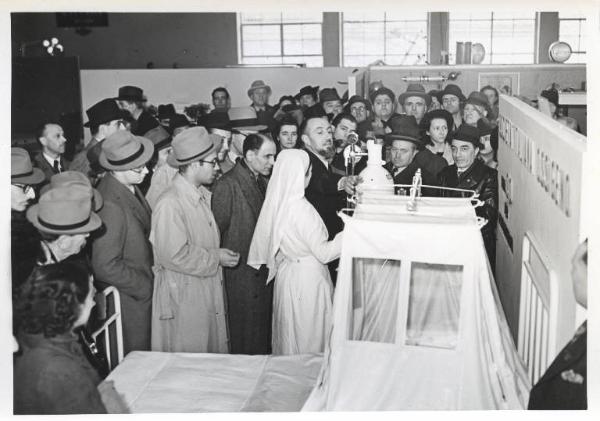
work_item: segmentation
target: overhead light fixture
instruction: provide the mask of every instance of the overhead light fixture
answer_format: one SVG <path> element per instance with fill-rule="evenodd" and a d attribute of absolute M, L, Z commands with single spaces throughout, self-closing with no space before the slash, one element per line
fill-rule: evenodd
<path fill-rule="evenodd" d="M 59 54 L 63 52 L 64 50 L 63 46 L 59 43 L 59 40 L 55 37 L 54 37 L 49 40 L 47 39 L 43 40 L 42 44 L 46 49 L 47 53 L 52 56 L 58 55 Z"/>

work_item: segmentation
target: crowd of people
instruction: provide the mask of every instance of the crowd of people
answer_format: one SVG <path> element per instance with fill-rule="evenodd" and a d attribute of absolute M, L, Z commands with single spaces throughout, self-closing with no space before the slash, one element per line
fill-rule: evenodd
<path fill-rule="evenodd" d="M 213 110 L 192 121 L 170 104 L 159 105 L 157 117 L 150 113 L 141 87 L 121 86 L 117 96 L 103 99 L 86 110 L 91 139 L 69 162 L 64 156 L 66 140 L 61 126 L 53 122 L 42 122 L 36 134 L 41 151 L 32 158 L 27 150 L 13 146 L 11 157 L 13 332 L 17 341 L 15 363 L 15 413 L 91 413 L 105 410 L 94 391 L 100 379 L 81 353 L 78 332 L 89 323 L 94 291 L 114 286 L 120 294 L 124 353 L 139 350 L 249 354 L 294 354 L 323 351 L 331 322 L 332 300 L 344 226 L 337 213 L 362 181 L 359 175 L 367 158 L 360 158 L 352 171 L 344 157 L 344 149 L 354 144 L 364 148 L 368 138 L 382 145 L 384 166 L 396 184 L 409 184 L 420 169 L 424 184 L 476 191 L 483 204 L 475 211 L 489 222 L 481 229 L 488 257 L 494 268 L 498 189 L 496 169 L 498 92 L 489 86 L 465 96 L 459 86 L 449 83 L 441 91 L 428 91 L 414 83 L 398 95 L 380 83 L 372 83 L 367 96 L 340 97 L 335 88 L 303 87 L 294 95 L 283 95 L 275 106 L 270 105 L 271 87 L 259 79 L 248 88 L 249 107 L 231 107 L 230 93 L 221 86 L 212 91 Z M 424 189 L 422 194 L 441 195 L 467 194 L 449 190 Z M 406 189 L 398 187 L 397 194 L 406 194 Z"/>

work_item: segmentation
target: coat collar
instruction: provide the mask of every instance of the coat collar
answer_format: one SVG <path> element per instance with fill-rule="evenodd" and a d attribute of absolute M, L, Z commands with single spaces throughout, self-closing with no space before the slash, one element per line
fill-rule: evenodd
<path fill-rule="evenodd" d="M 210 193 L 203 185 L 197 188 L 185 179 L 181 174 L 177 173 L 174 177 L 172 182 L 175 187 L 180 194 L 181 197 L 185 198 L 190 201 L 192 205 L 197 206 L 203 201 L 209 204 L 210 202 Z"/>
<path fill-rule="evenodd" d="M 115 202 L 124 204 L 133 211 L 133 213 L 140 221 L 145 228 L 149 229 L 150 225 L 150 221 L 151 209 L 138 187 L 134 186 L 135 195 L 125 186 L 121 183 L 110 173 L 106 173 L 101 182 L 104 186 L 101 190 L 102 195 L 106 194 L 102 191 L 110 192 L 109 196 L 105 199 Z"/>
<path fill-rule="evenodd" d="M 239 182 L 242 192 L 253 212 L 256 220 L 258 218 L 264 200 L 264 196 L 258 187 L 258 180 L 247 166 L 243 162 L 242 160 L 239 160 L 231 171 L 234 178 Z M 262 177 L 260 174 L 258 177 Z"/>
<path fill-rule="evenodd" d="M 72 352 L 79 352 L 80 348 L 76 334 L 72 332 L 68 332 L 63 334 L 48 338 L 41 333 L 37 334 L 30 334 L 21 332 L 18 336 L 20 345 L 21 345 L 26 349 L 30 349 L 42 347 L 47 348 L 52 348 L 71 353 Z"/>

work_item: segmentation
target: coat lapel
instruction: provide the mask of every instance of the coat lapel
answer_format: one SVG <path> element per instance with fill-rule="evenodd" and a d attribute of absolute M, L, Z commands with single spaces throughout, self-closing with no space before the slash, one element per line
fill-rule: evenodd
<path fill-rule="evenodd" d="M 233 169 L 234 173 L 233 174 L 240 185 L 242 192 L 254 214 L 254 219 L 257 220 L 264 200 L 263 194 L 259 189 L 256 181 L 252 173 L 248 169 L 244 168 L 240 161 L 238 161 Z"/>
<path fill-rule="evenodd" d="M 141 223 L 145 231 L 149 232 L 150 230 L 151 212 L 150 207 L 137 187 L 133 187 L 141 199 L 144 201 L 141 201 L 126 187 L 118 181 L 110 174 L 106 174 L 104 178 L 107 185 L 107 189 L 113 192 L 115 199 L 131 210 L 133 214 Z"/>

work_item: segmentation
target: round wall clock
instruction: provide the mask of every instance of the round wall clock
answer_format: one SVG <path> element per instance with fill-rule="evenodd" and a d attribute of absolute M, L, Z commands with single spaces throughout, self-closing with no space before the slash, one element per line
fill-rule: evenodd
<path fill-rule="evenodd" d="M 551 61 L 559 63 L 563 63 L 567 61 L 570 57 L 572 53 L 572 49 L 568 43 L 561 41 L 556 41 L 549 46 L 549 52 L 548 50 L 549 57 Z"/>

